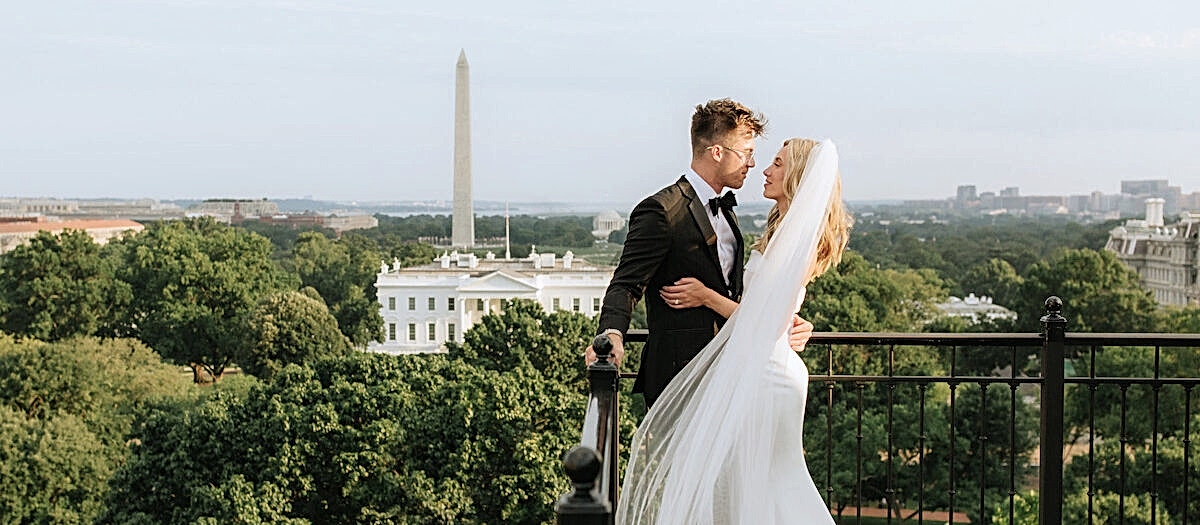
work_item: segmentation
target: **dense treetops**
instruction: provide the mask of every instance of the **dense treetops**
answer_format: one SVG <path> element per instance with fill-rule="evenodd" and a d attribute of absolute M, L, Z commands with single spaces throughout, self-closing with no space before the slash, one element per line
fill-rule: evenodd
<path fill-rule="evenodd" d="M 586 384 L 579 352 L 591 338 L 595 321 L 573 312 L 547 313 L 534 303 L 517 300 L 468 331 L 445 355 L 389 356 L 356 352 L 382 334 L 374 283 L 380 260 L 426 263 L 438 252 L 416 238 L 439 235 L 440 217 L 382 218 L 380 228 L 333 237 L 332 232 L 233 228 L 202 219 L 150 224 L 146 230 L 98 248 L 82 233 L 45 234 L 0 258 L 0 393 L 0 521 L 35 523 L 548 523 L 553 499 L 568 489 L 558 458 L 578 440 Z M 821 331 L 1036 330 L 1045 295 L 1063 297 L 1071 331 L 1200 331 L 1200 308 L 1160 309 L 1114 256 L 1101 250 L 1103 226 L 1007 224 L 859 224 L 844 262 L 811 284 L 803 312 Z M 961 493 L 976 491 L 981 468 L 989 494 L 1007 494 L 1007 457 L 1015 456 L 1024 475 L 1037 439 L 1033 408 L 1017 399 L 1015 442 L 1009 443 L 1004 418 L 984 417 L 1009 411 L 1008 387 L 940 384 L 925 389 L 837 386 L 832 397 L 810 395 L 809 417 L 830 423 L 836 435 L 854 435 L 861 424 L 863 439 L 827 442 L 824 425 L 805 425 L 808 460 L 816 471 L 833 462 L 835 502 L 843 508 L 856 489 L 875 500 L 885 495 L 887 454 L 908 458 L 893 475 L 903 494 L 927 493 L 927 509 L 945 505 L 952 475 Z M 1108 466 L 1122 457 L 1118 436 L 1125 433 L 1134 482 L 1145 487 L 1151 422 L 1144 410 L 1123 422 L 1114 414 L 1122 402 L 1145 407 L 1153 392 L 1133 386 L 1127 393 L 1097 390 L 1098 404 L 1090 404 L 1086 391 L 1068 390 L 1068 430 L 1082 437 L 1097 406 L 1095 434 L 1106 438 L 1096 460 Z M 1192 457 L 1190 473 L 1178 468 L 1183 451 L 1182 391 L 1163 389 L 1160 431 L 1160 523 L 1180 513 L 1179 480 L 1188 475 L 1200 487 L 1200 457 Z M 942 318 L 933 304 L 965 291 L 988 296 L 1020 313 L 1012 324 L 974 324 Z M 589 218 L 514 219 L 529 244 L 591 243 Z M 882 374 L 888 360 L 879 348 L 861 347 L 808 360 L 813 373 Z M 1096 365 L 1103 375 L 1147 375 L 1148 350 L 1097 351 Z M 896 373 L 938 374 L 950 368 L 946 352 L 918 348 L 895 355 Z M 890 451 L 883 430 L 889 398 L 896 417 L 913 422 L 923 402 L 928 440 L 920 450 L 911 424 L 900 429 Z M 989 375 L 1008 362 L 962 351 L 955 364 L 960 373 Z M 1164 376 L 1194 374 L 1200 359 L 1194 351 L 1162 356 Z M 1097 479 L 1097 507 L 1109 517 L 1119 482 L 1108 467 Z M 643 409 L 634 397 L 621 415 L 622 442 L 627 442 Z M 1079 513 L 1084 474 L 1068 474 L 1069 511 Z M 868 450 L 862 487 L 855 486 L 855 446 Z M 1130 494 L 1127 501 L 1139 519 L 1149 518 L 1146 494 Z M 987 507 L 1007 520 L 1007 501 L 988 496 Z M 218 379 L 230 368 L 244 372 L 204 387 L 193 379 Z M 636 369 L 640 350 L 632 344 L 625 368 Z M 1017 506 L 1036 509 L 1036 496 L 1022 494 Z M 998 436 L 981 449 L 971 444 L 977 435 Z M 920 453 L 928 470 L 918 476 L 912 460 Z M 1018 356 L 1018 371 L 1036 365 L 1028 356 Z M 952 473 L 945 453 L 952 446 L 958 455 Z M 1192 442 L 1200 428 L 1200 416 L 1191 416 Z M 497 229 L 486 221 L 481 236 Z M 1088 353 L 1076 366 L 1091 366 Z"/>

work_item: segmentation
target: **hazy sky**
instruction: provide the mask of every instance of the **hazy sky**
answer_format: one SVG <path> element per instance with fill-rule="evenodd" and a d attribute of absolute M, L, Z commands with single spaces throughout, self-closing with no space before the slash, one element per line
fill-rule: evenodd
<path fill-rule="evenodd" d="M 766 113 L 771 123 L 742 199 L 759 194 L 765 162 L 788 136 L 830 137 L 839 143 L 847 199 L 950 197 L 958 184 L 976 184 L 981 192 L 1017 185 L 1023 194 L 1117 193 L 1121 179 L 1167 178 L 1187 192 L 1200 191 L 1200 3 L 1007 0 L 1003 2 L 595 1 L 220 0 L 47 1 L 7 2 L 0 16 L 0 195 L 79 197 L 300 197 L 348 200 L 450 199 L 451 194 L 454 64 L 461 48 L 471 63 L 475 199 L 633 202 L 676 178 L 689 161 L 688 122 L 695 104 L 728 95 Z"/>

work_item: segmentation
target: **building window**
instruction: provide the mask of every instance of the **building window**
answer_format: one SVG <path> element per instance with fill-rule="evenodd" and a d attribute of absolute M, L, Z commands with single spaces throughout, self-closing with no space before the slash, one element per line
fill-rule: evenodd
<path fill-rule="evenodd" d="M 479 311 L 485 311 L 485 304 L 484 300 L 481 298 L 476 300 L 476 304 L 478 312 Z"/>
<path fill-rule="evenodd" d="M 436 298 L 434 297 L 428 297 L 427 303 L 428 311 L 432 311 L 436 310 Z"/>
<path fill-rule="evenodd" d="M 408 297 L 408 310 L 413 311 L 416 309 L 416 301 L 415 297 Z"/>
<path fill-rule="evenodd" d="M 394 297 L 388 297 L 388 309 L 391 310 L 395 310 L 396 308 L 396 298 Z"/>
<path fill-rule="evenodd" d="M 455 311 L 455 306 L 456 300 L 454 297 L 451 297 L 447 298 L 447 310 L 450 311 Z"/>
<path fill-rule="evenodd" d="M 596 297 L 592 298 L 592 308 L 594 312 L 598 312 L 601 308 L 601 300 L 599 297 Z"/>
<path fill-rule="evenodd" d="M 447 328 L 447 336 L 448 334 L 447 340 L 453 342 L 456 340 L 456 325 L 453 323 L 448 323 Z"/>
<path fill-rule="evenodd" d="M 427 335 L 427 341 L 431 342 L 435 341 L 436 337 L 436 323 L 428 323 L 427 328 L 428 328 Z"/>
<path fill-rule="evenodd" d="M 560 298 L 556 297 L 552 299 L 552 311 L 556 311 L 560 310 Z"/>
<path fill-rule="evenodd" d="M 572 309 L 575 313 L 580 311 L 580 298 L 576 297 L 572 298 Z"/>
<path fill-rule="evenodd" d="M 388 340 L 392 341 L 396 340 L 396 323 L 389 323 L 388 330 Z"/>
<path fill-rule="evenodd" d="M 416 342 L 416 333 L 417 329 L 415 323 L 408 323 L 408 341 L 412 342 Z"/>

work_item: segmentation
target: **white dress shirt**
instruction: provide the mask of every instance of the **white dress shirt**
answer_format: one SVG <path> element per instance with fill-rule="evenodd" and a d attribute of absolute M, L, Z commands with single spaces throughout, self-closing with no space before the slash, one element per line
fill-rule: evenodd
<path fill-rule="evenodd" d="M 727 286 L 731 284 L 729 280 L 734 266 L 740 259 L 736 253 L 736 239 L 731 226 L 725 216 L 720 210 L 714 215 L 707 205 L 710 199 L 719 196 L 706 181 L 690 168 L 683 174 L 692 186 L 700 201 L 704 206 L 718 239 L 717 245 L 718 256 L 725 281 Z"/>

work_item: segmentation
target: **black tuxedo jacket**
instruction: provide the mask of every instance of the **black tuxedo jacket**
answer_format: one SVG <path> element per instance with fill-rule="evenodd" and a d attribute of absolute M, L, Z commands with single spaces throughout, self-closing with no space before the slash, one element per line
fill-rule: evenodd
<path fill-rule="evenodd" d="M 619 264 L 607 289 L 600 315 L 598 334 L 610 328 L 619 330 L 623 335 L 628 329 L 632 311 L 637 301 L 645 295 L 649 336 L 644 348 L 634 391 L 643 393 L 649 407 L 678 372 L 712 339 L 725 320 L 710 309 L 703 307 L 676 310 L 665 304 L 657 291 L 684 277 L 696 277 L 708 287 L 738 301 L 742 291 L 742 265 L 743 242 L 736 216 L 730 212 L 727 217 L 736 238 L 735 263 L 727 286 L 719 263 L 716 234 L 712 226 L 707 203 L 700 200 L 685 176 L 641 202 L 631 212 L 628 233 Z"/>

